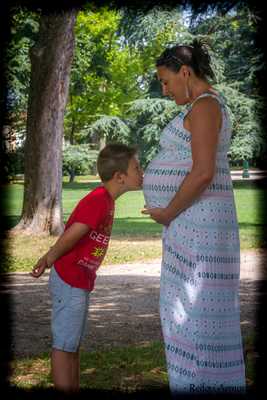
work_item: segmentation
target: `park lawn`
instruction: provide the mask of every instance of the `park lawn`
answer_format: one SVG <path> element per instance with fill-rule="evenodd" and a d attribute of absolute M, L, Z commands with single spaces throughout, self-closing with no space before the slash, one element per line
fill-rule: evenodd
<path fill-rule="evenodd" d="M 250 249 L 267 248 L 266 229 L 267 225 L 266 212 L 266 197 L 267 193 L 266 180 L 265 185 L 256 181 L 234 181 L 234 192 L 239 226 L 241 250 Z"/>
<path fill-rule="evenodd" d="M 152 342 L 145 345 L 137 346 L 133 346 L 115 347 L 109 350 L 94 351 L 90 352 L 81 349 L 81 387 L 82 389 L 127 391 L 128 392 L 155 386 L 160 387 L 168 387 L 167 374 L 165 364 L 164 350 L 163 343 L 159 342 Z M 33 387 L 48 388 L 52 386 L 50 370 L 50 356 L 47 352 L 36 357 L 14 360 L 11 365 L 11 384 L 24 389 Z"/>
<path fill-rule="evenodd" d="M 143 347 L 136 347 L 132 346 L 120 348 L 114 348 L 109 351 L 94 352 L 86 353 L 81 350 L 81 365 L 80 384 L 81 390 L 99 391 L 101 392 L 105 391 L 133 393 L 139 390 L 162 389 L 168 390 L 168 380 L 162 348 L 163 346 L 159 343 L 153 343 Z M 13 361 L 11 366 L 12 370 L 12 374 L 10 378 L 10 384 L 14 387 L 21 389 L 48 389 L 53 387 L 50 372 L 50 363 L 49 354 L 45 353 L 35 357 Z M 154 359 L 160 359 L 159 363 Z"/>
<path fill-rule="evenodd" d="M 121 392 L 131 392 L 139 390 L 160 389 L 167 390 L 168 383 L 163 346 L 163 342 L 151 342 L 144 346 L 131 346 L 115 348 L 110 350 L 89 352 L 81 348 L 81 388 L 95 390 L 117 390 Z M 140 213 L 144 203 L 142 191 L 128 193 L 118 199 L 114 229 L 110 245 L 103 267 L 108 264 L 131 262 L 161 257 L 161 242 L 160 237 L 161 227 Z M 250 248 L 267 247 L 263 235 L 263 214 L 264 196 L 266 192 L 262 189 L 249 185 L 235 188 L 235 193 L 241 240 L 241 248 L 245 249 Z M 24 389 L 31 388 L 39 388 L 44 389 L 52 387 L 49 354 L 45 353 L 35 357 L 16 359 L 11 362 L 10 384 Z M 38 236 L 11 235 L 12 239 L 8 240 L 10 255 L 7 267 L 8 271 L 29 271 L 33 264 L 55 241 L 56 237 Z M 64 181 L 63 196 L 63 204 L 65 220 L 77 201 L 95 186 L 98 182 L 81 181 L 70 184 Z M 22 203 L 23 184 L 9 185 L 10 193 L 7 199 L 6 215 L 11 228 L 18 221 Z M 252 387 L 255 379 L 255 362 L 254 339 L 251 335 L 245 339 L 246 371 L 248 387 Z"/>
<path fill-rule="evenodd" d="M 89 352 L 82 348 L 81 351 L 81 389 L 100 390 L 113 390 L 121 392 L 134 392 L 140 390 L 162 389 L 168 391 L 168 380 L 164 352 L 164 346 L 163 342 L 155 341 L 139 346 L 131 346 L 117 347 L 107 350 Z M 52 383 L 50 371 L 50 356 L 47 352 L 34 357 L 12 360 L 11 365 L 10 384 L 22 389 L 37 388 L 46 389 L 52 387 Z M 255 366 L 256 354 L 254 350 L 254 338 L 251 336 L 245 338 L 244 346 L 246 355 L 245 360 L 247 387 L 252 388 L 255 381 Z"/>
<path fill-rule="evenodd" d="M 8 247 L 6 260 L 2 260 L 1 270 L 4 272 L 25 272 L 30 271 L 39 258 L 52 246 L 57 239 L 56 237 L 46 236 L 10 235 L 8 239 Z M 135 238 L 132 240 L 129 238 L 111 239 L 107 253 L 101 268 L 105 268 L 105 265 L 118 264 L 122 264 L 130 262 L 140 262 L 151 259 L 160 258 L 162 246 L 160 239 L 148 239 L 145 236 L 144 239 L 140 238 Z"/>
<path fill-rule="evenodd" d="M 118 264 L 130 262 L 140 262 L 150 259 L 161 257 L 162 247 L 160 238 L 162 227 L 141 213 L 144 203 L 143 191 L 133 191 L 125 194 L 116 201 L 116 210 L 111 242 L 103 265 L 112 264 Z M 246 182 L 235 182 L 234 192 L 235 196 L 240 230 L 241 250 L 267 247 L 265 231 L 266 221 L 264 225 L 264 210 L 266 190 L 262 187 L 258 187 L 248 181 Z M 5 262 L 4 271 L 28 271 L 40 256 L 56 241 L 57 237 L 40 236 L 10 235 L 8 239 L 8 257 Z M 87 193 L 99 184 L 99 181 L 82 177 L 77 182 L 69 183 L 63 180 L 63 208 L 65 222 L 76 203 Z M 18 222 L 22 206 L 23 190 L 23 182 L 8 185 L 8 189 L 4 194 L 5 213 L 8 227 L 12 228 Z"/>

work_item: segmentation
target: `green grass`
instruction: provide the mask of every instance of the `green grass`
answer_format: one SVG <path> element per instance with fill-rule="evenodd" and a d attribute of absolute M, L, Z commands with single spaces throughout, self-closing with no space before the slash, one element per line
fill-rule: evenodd
<path fill-rule="evenodd" d="M 131 346 L 98 352 L 87 352 L 82 349 L 81 356 L 81 387 L 90 389 L 111 390 L 116 390 L 129 392 L 141 389 L 158 388 L 167 388 L 168 384 L 163 346 L 162 342 L 152 342 L 144 346 Z M 111 243 L 104 264 L 138 261 L 161 256 L 161 242 L 160 237 L 161 227 L 140 213 L 145 201 L 141 191 L 128 193 L 118 199 L 116 206 L 116 216 Z M 235 194 L 240 232 L 242 249 L 266 247 L 266 242 L 263 235 L 264 225 L 263 211 L 265 202 L 266 189 L 247 181 L 234 183 L 235 187 Z M 52 384 L 51 380 L 49 354 L 43 354 L 36 357 L 12 360 L 11 384 L 21 388 L 49 388 Z M 10 255 L 7 267 L 9 271 L 28 271 L 41 254 L 46 251 L 56 238 L 46 236 L 42 237 L 19 235 L 15 235 L 9 242 Z M 63 205 L 66 219 L 78 200 L 98 184 L 91 179 L 81 177 L 78 182 L 70 184 L 64 180 L 63 187 Z M 18 222 L 22 204 L 23 185 L 20 181 L 9 186 L 5 194 L 6 208 L 6 217 L 11 228 Z M 251 387 L 255 379 L 255 361 L 254 340 L 253 336 L 245 337 L 245 355 L 247 382 Z"/>
<path fill-rule="evenodd" d="M 7 249 L 8 256 L 6 260 L 2 259 L 1 268 L 2 272 L 26 272 L 30 271 L 41 255 L 45 253 L 53 244 L 57 238 L 49 236 L 38 236 L 14 235 L 7 239 L 8 244 Z M 102 269 L 105 265 L 116 264 L 121 264 L 131 262 L 143 262 L 143 261 L 155 258 L 160 258 L 162 249 L 161 239 L 147 239 L 147 237 L 142 240 L 142 238 L 134 239 L 127 238 L 115 239 L 111 239 L 107 254 L 101 267 Z"/>
<path fill-rule="evenodd" d="M 262 186 L 258 187 L 255 183 L 249 181 L 234 182 L 234 188 L 241 239 L 241 248 L 245 249 L 249 248 L 266 247 L 266 243 L 263 237 L 263 231 L 266 224 L 263 223 L 264 217 L 265 198 L 267 190 Z M 116 208 L 115 221 L 113 229 L 113 236 L 119 238 L 127 236 L 146 237 L 160 237 L 162 227 L 155 223 L 148 217 L 141 214 L 141 210 L 144 206 L 144 199 L 142 191 L 127 192 L 116 201 Z M 88 177 L 79 177 L 78 182 L 68 183 L 64 178 L 63 185 L 63 191 L 62 198 L 63 202 L 64 220 L 66 221 L 70 213 L 80 199 L 100 183 L 97 181 L 93 181 Z M 19 220 L 22 206 L 23 192 L 23 182 L 8 185 L 7 190 L 3 192 L 4 198 L 4 209 L 7 220 L 7 226 L 10 228 L 16 225 Z"/>
<path fill-rule="evenodd" d="M 91 352 L 81 351 L 81 388 L 85 389 L 104 390 L 116 390 L 124 392 L 132 392 L 137 390 L 168 386 L 167 374 L 165 365 L 164 348 L 162 342 L 152 342 L 143 346 L 131 346 L 119 347 L 106 351 L 97 351 Z M 38 387 L 44 389 L 51 387 L 52 385 L 50 370 L 50 361 L 48 352 L 35 357 L 16 360 L 11 363 L 11 384 L 24 389 L 32 387 Z"/>
<path fill-rule="evenodd" d="M 155 223 L 148 217 L 141 214 L 141 211 L 144 206 L 144 198 L 141 191 L 133 191 L 125 194 L 116 201 L 116 210 L 111 242 L 106 256 L 103 265 L 112 264 L 119 264 L 128 262 L 143 261 L 148 259 L 161 257 L 161 226 Z M 43 253 L 56 241 L 55 237 L 29 235 L 25 235 L 12 235 L 10 240 L 8 239 L 8 257 L 5 262 L 2 262 L 2 270 L 11 272 L 20 271 L 29 271 L 40 256 Z M 64 221 L 66 221 L 70 213 L 80 199 L 97 186 L 100 182 L 86 177 L 80 177 L 76 182 L 70 183 L 63 179 L 63 190 L 62 197 L 63 201 Z M 7 225 L 10 229 L 18 222 L 22 207 L 23 191 L 23 181 L 9 185 L 4 193 L 4 208 L 7 220 Z"/>
<path fill-rule="evenodd" d="M 111 350 L 88 352 L 81 350 L 81 389 L 104 390 L 117 390 L 121 392 L 134 392 L 139 390 L 160 389 L 168 389 L 168 379 L 165 360 L 164 350 L 164 346 L 162 342 L 152 342 L 142 346 L 134 346 L 116 347 Z M 22 389 L 27 389 L 32 387 L 45 389 L 51 387 L 52 383 L 50 371 L 50 361 L 48 352 L 35 357 L 14 360 L 11 364 L 11 371 L 10 384 Z M 245 352 L 246 376 L 248 386 L 252 388 L 255 380 L 255 364 L 254 337 L 250 336 L 245 338 L 244 348 Z"/>
<path fill-rule="evenodd" d="M 141 191 L 135 191 L 133 192 L 129 192 L 120 197 L 116 202 L 116 208 L 115 221 L 113 229 L 113 235 L 121 237 L 130 236 L 155 236 L 159 237 L 161 233 L 161 226 L 155 223 L 148 217 L 141 214 L 141 211 L 144 206 L 144 198 Z M 76 205 L 78 201 L 99 184 L 99 181 L 94 181 L 84 180 L 79 177 L 79 181 L 71 183 L 63 182 L 62 203 L 63 201 L 63 213 L 64 221 L 66 221 L 71 212 Z M 19 220 L 22 208 L 23 194 L 23 182 L 18 182 L 7 186 L 7 190 L 3 192 L 4 197 L 3 201 L 5 214 L 7 219 L 7 227 L 11 228 L 16 225 Z"/>
<path fill-rule="evenodd" d="M 250 181 L 236 181 L 234 184 L 234 192 L 236 204 L 238 220 L 240 232 L 241 249 L 251 249 L 267 247 L 266 235 L 264 235 L 267 223 L 266 218 L 266 196 L 267 192 L 266 181 L 264 187 L 264 182 Z"/>
<path fill-rule="evenodd" d="M 160 258 L 162 249 L 161 242 L 161 225 L 155 223 L 148 217 L 140 213 L 144 205 L 144 199 L 142 191 L 127 192 L 116 201 L 116 210 L 111 242 L 103 265 L 142 261 L 153 258 Z M 240 230 L 241 250 L 267 247 L 265 231 L 266 227 L 266 220 L 264 220 L 264 212 L 266 188 L 261 184 L 250 181 L 235 181 L 234 186 L 234 193 L 236 201 L 238 219 Z M 55 241 L 56 237 L 15 235 L 8 241 L 9 257 L 6 261 L 4 271 L 28 271 L 37 260 Z M 91 177 L 79 177 L 78 182 L 68 183 L 64 178 L 63 185 L 63 200 L 64 220 L 66 221 L 70 213 L 80 199 L 100 183 Z M 7 186 L 7 190 L 3 194 L 8 228 L 15 226 L 18 221 L 21 212 L 23 193 L 23 182 L 18 182 Z"/>

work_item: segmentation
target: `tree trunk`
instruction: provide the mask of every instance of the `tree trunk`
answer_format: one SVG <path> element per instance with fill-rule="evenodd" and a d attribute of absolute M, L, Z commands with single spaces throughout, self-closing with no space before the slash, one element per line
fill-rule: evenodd
<path fill-rule="evenodd" d="M 69 142 L 72 146 L 74 143 L 74 135 L 76 126 L 75 125 L 75 119 L 73 114 L 72 113 L 71 124 L 71 128 L 70 133 Z M 73 105 L 72 97 L 71 93 L 69 97 L 69 98 L 71 106 Z"/>
<path fill-rule="evenodd" d="M 73 170 L 71 170 L 69 174 L 69 183 L 75 182 L 74 181 L 75 175 L 75 171 Z"/>
<path fill-rule="evenodd" d="M 27 128 L 25 147 L 25 183 L 22 215 L 19 223 L 13 230 L 21 230 L 29 234 L 48 233 L 54 235 L 60 234 L 63 229 L 63 220 L 61 199 L 62 185 L 62 156 L 63 120 L 69 85 L 69 78 L 74 46 L 74 27 L 77 11 L 73 9 L 55 14 L 42 15 L 40 21 L 39 37 L 37 42 L 31 50 L 31 80 L 28 107 Z"/>
<path fill-rule="evenodd" d="M 73 117 L 72 120 L 70 135 L 70 144 L 73 145 L 74 145 L 74 135 L 76 126 L 75 125 L 75 121 Z"/>
<path fill-rule="evenodd" d="M 106 145 L 106 138 L 105 136 L 101 136 L 99 139 L 99 150 L 102 150 Z"/>

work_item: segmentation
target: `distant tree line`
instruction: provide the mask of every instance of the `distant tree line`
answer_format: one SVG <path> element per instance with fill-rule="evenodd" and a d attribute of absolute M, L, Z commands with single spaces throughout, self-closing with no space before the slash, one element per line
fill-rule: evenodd
<path fill-rule="evenodd" d="M 99 148 L 107 141 L 136 142 L 139 146 L 144 167 L 155 153 L 162 127 L 177 113 L 178 109 L 172 101 L 162 98 L 160 87 L 155 76 L 154 61 L 164 47 L 178 42 L 189 43 L 196 37 L 204 38 L 210 45 L 214 69 L 216 73 L 217 81 L 214 86 L 225 98 L 230 111 L 233 129 L 232 143 L 229 156 L 233 163 L 244 159 L 251 160 L 256 164 L 266 155 L 265 134 L 260 124 L 261 114 L 265 112 L 257 88 L 256 72 L 262 67 L 263 61 L 261 51 L 253 44 L 257 27 L 256 18 L 247 6 L 241 3 L 225 14 L 219 12 L 207 13 L 185 24 L 181 7 L 169 8 L 154 7 L 148 13 L 136 13 L 123 10 L 113 10 L 106 7 L 95 9 L 89 5 L 78 13 L 75 25 L 75 46 L 71 70 L 69 92 L 64 119 L 64 139 L 66 144 L 75 145 L 75 160 L 77 161 L 78 144 L 94 144 Z M 27 107 L 30 79 L 30 69 L 29 50 L 38 35 L 40 17 L 37 13 L 22 11 L 14 15 L 13 35 L 9 51 L 10 61 L 9 68 L 10 86 L 9 91 L 10 123 L 19 143 L 24 143 L 26 127 Z M 84 147 L 80 147 L 81 160 L 84 160 Z M 22 163 L 15 163 L 21 171 Z M 69 163 L 70 149 L 67 153 Z M 22 151 L 18 150 L 18 159 Z"/>
<path fill-rule="evenodd" d="M 97 6 L 91 1 L 81 8 L 50 11 L 43 9 L 33 11 L 18 7 L 12 16 L 11 41 L 6 54 L 8 86 L 7 104 L 8 108 L 5 130 L 17 144 L 17 151 L 12 144 L 6 166 L 8 175 L 24 172 L 24 195 L 21 219 L 16 229 L 31 232 L 48 232 L 55 235 L 63 230 L 61 201 L 62 173 L 67 173 L 72 181 L 76 174 L 95 173 L 95 162 L 98 151 L 108 142 L 117 141 L 132 144 L 138 144 L 142 163 L 144 168 L 156 152 L 162 128 L 182 109 L 171 100 L 163 98 L 155 73 L 155 60 L 165 47 L 178 43 L 190 44 L 197 36 L 210 44 L 212 61 L 217 79 L 214 86 L 225 98 L 230 113 L 233 129 L 232 141 L 229 156 L 232 163 L 247 159 L 258 165 L 267 153 L 264 139 L 265 131 L 261 125 L 264 109 L 256 74 L 263 69 L 263 58 L 254 41 L 257 28 L 257 15 L 243 2 L 235 2 L 232 7 L 225 7 L 224 2 L 216 8 L 206 8 L 203 12 L 194 14 L 189 23 L 184 20 L 184 8 L 176 3 L 173 7 L 151 5 L 149 1 L 146 9 L 135 10 L 121 7 Z"/>

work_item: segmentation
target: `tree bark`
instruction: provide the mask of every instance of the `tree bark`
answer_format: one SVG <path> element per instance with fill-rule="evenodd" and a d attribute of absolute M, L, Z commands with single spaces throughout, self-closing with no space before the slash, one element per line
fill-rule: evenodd
<path fill-rule="evenodd" d="M 105 147 L 106 143 L 106 138 L 105 136 L 101 136 L 99 139 L 99 150 L 101 150 Z"/>
<path fill-rule="evenodd" d="M 32 48 L 30 53 L 31 61 L 31 81 L 28 105 L 27 128 L 25 147 L 25 179 L 23 207 L 20 223 L 13 230 L 18 231 L 22 230 L 26 233 L 34 234 L 43 233 L 58 235 L 63 231 L 63 220 L 61 196 L 62 188 L 62 156 L 63 124 L 64 112 L 67 100 L 69 84 L 69 79 L 74 47 L 74 25 L 76 20 L 77 10 L 73 9 L 62 12 L 40 16 L 40 23 L 39 36 L 36 43 Z"/>

